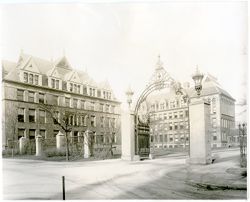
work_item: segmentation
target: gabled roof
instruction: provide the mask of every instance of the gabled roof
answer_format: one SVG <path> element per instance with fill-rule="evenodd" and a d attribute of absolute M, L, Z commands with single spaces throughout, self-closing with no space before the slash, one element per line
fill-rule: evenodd
<path fill-rule="evenodd" d="M 26 64 L 31 58 L 32 60 L 42 74 L 46 74 L 53 66 L 53 63 L 50 61 L 37 57 L 31 55 L 25 54 L 22 53 L 19 58 L 19 61 L 18 68 L 20 68 Z"/>
<path fill-rule="evenodd" d="M 2 60 L 2 70 L 3 76 L 8 74 L 11 70 L 15 69 L 17 65 L 17 63 L 6 60 Z"/>
<path fill-rule="evenodd" d="M 110 83 L 106 80 L 98 83 L 99 88 L 106 89 L 107 90 L 111 90 L 111 88 Z"/>
<path fill-rule="evenodd" d="M 32 57 L 30 57 L 26 63 L 21 64 L 19 68 L 20 69 L 22 69 L 28 71 L 34 72 L 39 74 L 41 73 L 38 67 L 34 61 Z"/>
<path fill-rule="evenodd" d="M 64 55 L 63 57 L 58 59 L 57 61 L 56 59 L 55 66 L 58 67 L 59 67 L 67 69 L 72 70 L 72 68 L 67 59 Z"/>

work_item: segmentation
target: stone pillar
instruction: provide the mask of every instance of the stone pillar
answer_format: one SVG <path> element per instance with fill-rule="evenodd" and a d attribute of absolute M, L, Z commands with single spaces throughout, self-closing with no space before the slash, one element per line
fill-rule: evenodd
<path fill-rule="evenodd" d="M 196 99 L 190 103 L 189 108 L 190 133 L 190 156 L 187 162 L 191 164 L 209 164 L 212 162 L 211 151 L 211 139 L 210 130 L 211 126 L 210 121 L 210 104 L 200 99 Z"/>
<path fill-rule="evenodd" d="M 42 136 L 41 135 L 37 135 L 36 138 L 36 156 L 42 156 Z"/>
<path fill-rule="evenodd" d="M 90 141 L 89 137 L 90 139 L 89 133 L 91 132 L 88 130 L 86 130 L 84 134 L 84 158 L 89 158 L 90 156 L 90 150 L 89 145 L 90 147 L 89 139 Z"/>
<path fill-rule="evenodd" d="M 25 146 L 27 142 L 27 138 L 25 137 L 21 137 L 19 140 L 19 148 L 20 154 L 24 154 L 25 152 Z"/>
<path fill-rule="evenodd" d="M 63 148 L 65 144 L 65 137 L 63 133 L 62 134 L 60 130 L 56 136 L 56 148 L 59 150 Z"/>
<path fill-rule="evenodd" d="M 122 154 L 121 158 L 124 160 L 139 160 L 139 156 L 137 155 L 135 155 L 135 128 L 134 117 L 134 113 L 128 109 L 124 111 L 123 110 L 121 117 L 121 138 Z"/>

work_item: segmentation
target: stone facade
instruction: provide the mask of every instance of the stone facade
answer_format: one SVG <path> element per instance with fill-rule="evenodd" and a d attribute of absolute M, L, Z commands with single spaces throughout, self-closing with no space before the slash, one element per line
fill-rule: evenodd
<path fill-rule="evenodd" d="M 150 111 L 151 145 L 156 148 L 165 148 L 188 147 L 189 143 L 189 117 L 188 104 L 180 95 L 176 95 L 175 88 L 170 85 L 163 89 L 153 94 L 148 97 L 146 103 L 146 108 Z M 236 138 L 233 136 L 235 127 L 235 99 L 221 87 L 216 78 L 209 74 L 206 74 L 203 80 L 203 86 L 200 97 L 209 103 L 210 103 L 210 119 L 212 128 L 211 135 L 211 147 L 223 147 L 235 145 Z M 173 79 L 166 71 L 163 67 L 161 62 L 158 61 L 157 66 L 153 75 L 152 78 L 156 77 L 158 74 L 159 78 L 162 74 L 167 75 L 170 81 Z M 182 85 L 183 90 L 190 96 L 190 100 L 197 96 L 193 87 L 190 87 L 189 83 L 187 82 Z M 159 62 L 161 66 L 159 69 Z"/>
<path fill-rule="evenodd" d="M 54 112 L 58 117 L 62 117 L 65 112 L 71 112 L 75 115 L 70 118 L 72 129 L 70 136 L 76 139 L 88 129 L 94 132 L 95 136 L 95 144 L 109 143 L 113 137 L 116 146 L 120 147 L 121 142 L 120 133 L 120 102 L 116 100 L 113 92 L 108 82 L 97 83 L 92 80 L 86 72 L 82 72 L 78 70 L 73 69 L 65 56 L 54 62 L 46 60 L 22 53 L 21 53 L 17 63 L 2 61 L 3 67 L 2 96 L 3 114 L 2 118 L 3 122 L 2 126 L 3 130 L 2 141 L 3 149 L 7 148 L 10 140 L 17 140 L 23 137 L 30 139 L 34 139 L 38 134 L 45 138 L 55 138 L 59 131 L 63 132 L 59 126 L 54 121 L 49 113 L 39 106 L 46 106 L 53 107 Z"/>

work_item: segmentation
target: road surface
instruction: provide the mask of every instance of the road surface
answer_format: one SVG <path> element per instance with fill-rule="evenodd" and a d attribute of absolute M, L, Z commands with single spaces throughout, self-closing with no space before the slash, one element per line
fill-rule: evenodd
<path fill-rule="evenodd" d="M 30 200 L 39 199 L 49 199 L 62 200 L 62 176 L 65 176 L 66 190 L 66 199 L 129 199 L 246 199 L 246 190 L 211 190 L 188 183 L 193 180 L 206 180 L 206 176 L 210 180 L 214 178 L 217 179 L 217 175 L 223 178 L 225 167 L 229 168 L 236 166 L 239 156 L 239 150 L 231 150 L 229 151 L 220 151 L 216 153 L 220 158 L 215 164 L 204 166 L 188 166 L 185 162 L 188 156 L 180 155 L 175 155 L 153 160 L 147 160 L 136 162 L 123 161 L 119 159 L 98 161 L 70 162 L 55 162 L 28 160 L 3 159 L 3 199 L 11 199 L 15 200 L 22 199 Z M 234 180 L 234 175 L 227 175 L 230 179 L 228 180 Z"/>

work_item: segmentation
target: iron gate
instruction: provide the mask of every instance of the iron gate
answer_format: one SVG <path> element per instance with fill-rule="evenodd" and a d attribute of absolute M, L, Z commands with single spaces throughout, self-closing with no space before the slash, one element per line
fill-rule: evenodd
<path fill-rule="evenodd" d="M 138 154 L 140 157 L 141 158 L 148 158 L 150 153 L 150 131 L 149 124 L 147 124 L 139 122 L 137 126 L 137 136 L 138 144 L 137 150 L 138 148 Z"/>

